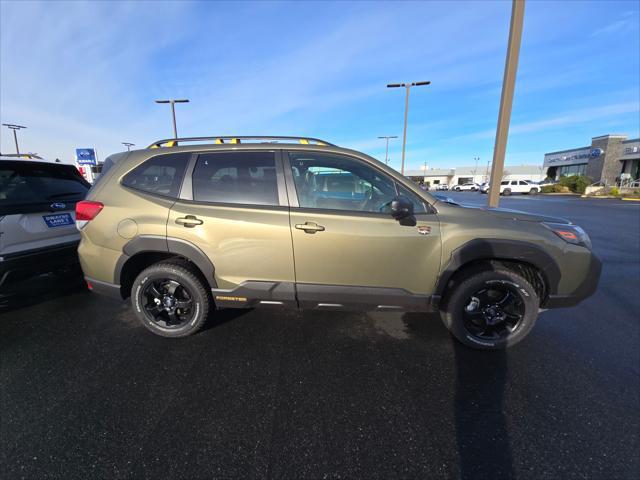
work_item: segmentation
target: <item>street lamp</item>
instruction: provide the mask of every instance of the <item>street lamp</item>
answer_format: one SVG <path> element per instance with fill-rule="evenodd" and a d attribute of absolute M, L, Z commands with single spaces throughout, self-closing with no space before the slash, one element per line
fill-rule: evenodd
<path fill-rule="evenodd" d="M 480 159 L 479 157 L 474 157 L 475 163 L 475 167 L 473 173 L 474 179 L 473 177 L 473 182 L 476 182 L 476 178 L 475 178 L 477 173 L 478 163 Z"/>
<path fill-rule="evenodd" d="M 127 151 L 130 151 L 130 147 L 135 146 L 135 144 L 127 142 L 122 142 L 123 145 L 127 147 Z"/>
<path fill-rule="evenodd" d="M 28 127 L 12 124 L 3 124 L 1 125 L 5 126 L 10 129 L 13 130 L 13 134 L 16 148 L 16 153 L 19 158 L 20 152 L 19 154 L 19 149 L 16 130 L 17 131 L 18 130 L 27 128 Z"/>
<path fill-rule="evenodd" d="M 377 138 L 382 139 L 386 139 L 386 145 L 385 162 L 388 166 L 388 155 L 389 139 L 396 139 L 399 137 L 395 136 L 380 136 Z"/>
<path fill-rule="evenodd" d="M 170 104 L 171 106 L 173 123 L 174 137 L 174 138 L 178 139 L 176 123 L 175 107 L 175 103 L 187 103 L 190 101 L 187 99 L 168 99 L 166 100 L 155 100 L 156 103 L 163 104 Z"/>
<path fill-rule="evenodd" d="M 428 81 L 423 81 L 419 82 L 404 83 L 394 84 L 388 84 L 386 88 L 393 88 L 406 87 L 405 105 L 404 124 L 403 140 L 402 151 L 401 172 L 404 176 L 405 153 L 406 147 L 406 133 L 407 129 L 408 107 L 410 88 L 413 86 L 419 86 L 428 85 L 432 82 Z"/>

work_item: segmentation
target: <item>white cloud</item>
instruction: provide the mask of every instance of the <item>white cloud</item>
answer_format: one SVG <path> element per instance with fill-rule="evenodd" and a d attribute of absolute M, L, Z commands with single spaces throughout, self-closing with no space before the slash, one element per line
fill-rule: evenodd
<path fill-rule="evenodd" d="M 640 112 L 640 105 L 636 102 L 627 102 L 588 108 L 578 109 L 566 112 L 561 115 L 541 120 L 512 124 L 509 130 L 509 135 L 514 135 L 549 130 L 549 129 L 591 122 L 596 120 L 623 114 Z M 495 137 L 495 129 L 488 129 L 454 137 L 452 139 L 486 139 Z"/>

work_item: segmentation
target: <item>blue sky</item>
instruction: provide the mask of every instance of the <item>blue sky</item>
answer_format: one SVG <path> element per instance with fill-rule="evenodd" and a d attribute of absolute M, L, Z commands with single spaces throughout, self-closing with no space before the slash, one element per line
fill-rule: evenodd
<path fill-rule="evenodd" d="M 408 167 L 471 165 L 478 155 L 482 164 L 491 159 L 508 34 L 511 2 L 234 2 L 20 2 L 0 1 L 0 121 L 29 126 L 20 133 L 21 149 L 70 162 L 76 147 L 96 147 L 101 157 L 123 149 L 120 142 L 129 141 L 141 146 L 172 135 L 169 106 L 154 104 L 155 98 L 188 97 L 192 103 L 178 106 L 178 127 L 180 136 L 247 134 L 304 135 L 318 137 L 383 158 L 384 144 L 379 135 L 402 135 L 404 91 L 384 88 L 390 82 L 430 80 L 433 85 L 412 89 L 407 147 Z M 613 132 L 638 137 L 640 129 L 640 1 L 560 2 L 529 0 L 526 7 L 522 44 L 506 164 L 540 164 L 545 152 L 588 145 L 591 137 Z M 2 127 L 0 148 L 11 153 L 14 148 L 10 132 Z M 391 141 L 391 164 L 399 166 L 401 141 Z"/>

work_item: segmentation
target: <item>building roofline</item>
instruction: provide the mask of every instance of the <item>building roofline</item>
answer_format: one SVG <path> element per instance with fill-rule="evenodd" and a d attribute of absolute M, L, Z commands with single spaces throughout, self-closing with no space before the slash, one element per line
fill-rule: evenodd
<path fill-rule="evenodd" d="M 639 138 L 631 139 L 623 141 L 622 143 L 629 143 L 640 142 L 640 136 Z"/>
<path fill-rule="evenodd" d="M 573 148 L 559 151 L 549 152 L 544 154 L 545 156 L 548 155 L 563 153 L 579 150 L 590 149 L 592 148 L 590 144 L 589 146 Z"/>
<path fill-rule="evenodd" d="M 592 136 L 592 140 L 600 139 L 605 138 L 612 138 L 610 137 L 617 138 L 626 138 L 629 136 L 622 134 L 606 134 L 608 135 L 604 135 L 593 137 Z"/>

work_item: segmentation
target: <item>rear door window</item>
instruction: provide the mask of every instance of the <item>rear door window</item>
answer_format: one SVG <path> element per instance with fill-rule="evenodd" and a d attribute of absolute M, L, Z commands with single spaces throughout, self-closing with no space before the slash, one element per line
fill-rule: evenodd
<path fill-rule="evenodd" d="M 186 168 L 188 162 L 192 154 L 188 152 L 178 153 L 159 155 L 151 158 L 141 164 L 127 174 L 122 181 L 122 185 L 137 190 L 152 194 L 169 197 L 177 198 Z"/>
<path fill-rule="evenodd" d="M 275 152 L 249 152 L 239 151 L 237 152 L 227 152 L 205 153 L 199 155 L 193 174 L 193 198 L 195 202 L 216 203 L 225 203 L 251 205 L 279 205 Z"/>
<path fill-rule="evenodd" d="M 38 210 L 47 207 L 54 202 L 71 203 L 81 200 L 86 196 L 89 186 L 74 166 L 25 161 L 15 162 L 0 162 L 0 214 L 15 213 Z"/>

